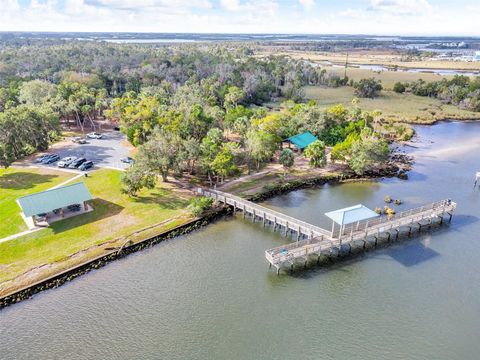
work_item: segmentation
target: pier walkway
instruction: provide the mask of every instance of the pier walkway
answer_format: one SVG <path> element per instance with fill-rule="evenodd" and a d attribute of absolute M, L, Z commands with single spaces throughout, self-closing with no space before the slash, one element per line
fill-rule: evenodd
<path fill-rule="evenodd" d="M 408 230 L 409 237 L 414 229 L 420 230 L 425 226 L 429 227 L 435 223 L 442 224 L 446 215 L 450 223 L 457 204 L 450 200 L 444 200 L 406 211 L 390 216 L 384 216 L 357 222 L 346 226 L 342 226 L 337 230 L 328 231 L 320 227 L 297 219 L 241 198 L 237 196 L 216 190 L 203 190 L 199 191 L 205 196 L 213 197 L 216 201 L 233 207 L 234 212 L 242 211 L 244 217 L 249 216 L 255 221 L 261 222 L 263 226 L 270 225 L 275 230 L 279 229 L 285 236 L 289 233 L 296 236 L 296 242 L 266 250 L 265 256 L 270 265 L 277 269 L 277 273 L 286 265 L 292 268 L 295 262 L 302 261 L 306 265 L 310 256 L 316 256 L 318 261 L 321 254 L 331 255 L 335 252 L 339 252 L 342 246 L 350 249 L 353 244 L 359 242 L 366 248 L 369 237 L 373 239 L 375 244 L 383 236 L 388 236 L 388 241 L 393 236 L 398 238 L 402 229 Z"/>

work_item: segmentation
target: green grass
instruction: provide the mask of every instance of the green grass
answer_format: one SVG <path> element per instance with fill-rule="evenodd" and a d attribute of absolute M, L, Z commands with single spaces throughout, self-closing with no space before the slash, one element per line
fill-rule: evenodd
<path fill-rule="evenodd" d="M 131 198 L 121 193 L 120 189 L 121 171 L 102 169 L 92 173 L 89 178 L 84 179 L 87 186 L 95 198 L 92 203 L 94 211 L 54 223 L 48 228 L 26 236 L 0 244 L 0 283 L 11 279 L 35 267 L 45 264 L 67 259 L 71 255 L 95 245 L 111 240 L 127 236 L 141 229 L 172 219 L 176 225 L 182 222 L 177 219 L 182 216 L 186 222 L 190 217 L 185 209 L 188 203 L 188 196 L 175 191 L 169 184 L 160 184 L 154 189 L 141 192 L 137 198 Z M 172 223 L 166 223 L 165 228 L 172 227 Z"/>
<path fill-rule="evenodd" d="M 347 76 L 355 81 L 358 81 L 365 78 L 374 78 L 380 80 L 385 89 L 392 90 L 395 83 L 398 82 L 412 82 L 421 79 L 427 82 L 439 81 L 443 78 L 451 79 L 454 75 L 447 75 L 447 76 L 431 73 L 426 73 L 424 72 L 420 73 L 400 71 L 385 71 L 377 72 L 369 69 L 353 68 L 349 67 L 347 70 Z M 325 67 L 328 73 L 335 73 L 343 78 L 344 73 L 344 69 Z"/>
<path fill-rule="evenodd" d="M 392 91 L 382 91 L 380 97 L 373 99 L 369 99 L 361 98 L 359 106 L 364 110 L 381 110 L 384 118 L 397 122 L 401 122 L 423 124 L 430 124 L 439 120 L 454 119 L 458 120 L 479 119 L 480 113 L 472 112 L 460 109 L 453 105 L 447 105 L 436 99 L 425 97 L 416 96 L 411 94 L 398 94 Z M 310 86 L 305 88 L 306 95 L 308 99 L 315 99 L 320 106 L 327 107 L 340 103 L 350 106 L 352 100 L 355 96 L 353 87 L 330 88 L 315 86 Z"/>
<path fill-rule="evenodd" d="M 73 174 L 47 169 L 29 169 L 9 168 L 7 169 L 0 169 L 0 206 L 1 212 L 0 231 L 0 238 L 4 237 L 27 230 L 27 226 L 20 215 L 21 210 L 15 200 L 19 197 L 46 190 L 65 181 L 74 176 Z"/>

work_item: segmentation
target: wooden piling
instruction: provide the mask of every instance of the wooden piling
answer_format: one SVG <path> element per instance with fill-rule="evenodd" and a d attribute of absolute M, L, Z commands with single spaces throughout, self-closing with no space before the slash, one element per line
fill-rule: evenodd
<path fill-rule="evenodd" d="M 357 241 L 363 241 L 363 248 L 367 249 L 368 236 L 374 236 L 376 247 L 382 235 L 386 233 L 388 242 L 392 240 L 392 230 L 396 232 L 394 239 L 399 240 L 401 227 L 408 227 L 408 237 L 412 236 L 413 227 L 417 222 L 420 232 L 423 226 L 422 221 L 428 219 L 428 226 L 430 230 L 436 217 L 440 217 L 440 224 L 445 223 L 445 214 L 449 215 L 448 224 L 452 221 L 453 213 L 456 208 L 456 204 L 450 200 L 445 200 L 427 205 L 420 208 L 408 210 L 390 217 L 383 217 L 363 222 L 358 222 L 345 229 L 342 225 L 338 234 L 289 216 L 264 207 L 233 195 L 213 190 L 204 190 L 203 194 L 233 207 L 233 210 L 242 209 L 244 219 L 248 213 L 252 214 L 252 219 L 255 223 L 257 214 L 261 217 L 264 226 L 268 222 L 273 224 L 274 232 L 278 226 L 285 229 L 284 235 L 287 236 L 289 231 L 296 232 L 296 242 L 265 251 L 265 255 L 271 266 L 275 266 L 278 275 L 282 266 L 288 264 L 293 271 L 294 259 L 303 259 L 307 262 L 309 254 L 318 254 L 317 262 L 321 260 L 321 252 L 328 252 L 333 258 L 335 251 L 339 257 L 344 244 L 348 253 L 352 253 L 352 245 Z"/>

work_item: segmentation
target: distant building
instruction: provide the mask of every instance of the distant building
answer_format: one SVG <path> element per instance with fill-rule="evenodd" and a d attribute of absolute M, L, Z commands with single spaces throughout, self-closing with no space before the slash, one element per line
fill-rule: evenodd
<path fill-rule="evenodd" d="M 476 51 L 474 57 L 474 61 L 480 61 L 480 51 Z"/>

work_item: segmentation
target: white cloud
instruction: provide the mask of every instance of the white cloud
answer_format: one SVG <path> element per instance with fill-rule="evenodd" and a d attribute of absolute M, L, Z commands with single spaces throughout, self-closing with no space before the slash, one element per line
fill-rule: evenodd
<path fill-rule="evenodd" d="M 276 13 L 279 7 L 279 5 L 276 1 L 272 0 L 262 0 L 242 2 L 239 0 L 220 0 L 220 4 L 222 7 L 224 9 L 231 12 L 246 12 L 267 15 L 272 15 Z"/>
<path fill-rule="evenodd" d="M 298 0 L 298 1 L 302 6 L 304 9 L 309 10 L 313 8 L 315 4 L 315 0 Z"/>
<path fill-rule="evenodd" d="M 220 3 L 223 8 L 229 11 L 240 11 L 241 8 L 239 0 L 221 0 Z"/>
<path fill-rule="evenodd" d="M 139 10 L 149 8 L 200 8 L 208 9 L 213 7 L 212 3 L 208 0 L 178 0 L 174 1 L 164 0 L 87 0 L 88 5 L 108 7 L 108 8 L 130 10 Z"/>
<path fill-rule="evenodd" d="M 321 2 L 316 0 L 317 7 L 312 0 L 219 0 L 219 6 L 212 6 L 218 1 L 210 0 L 32 0 L 26 3 L 15 0 L 0 0 L 0 31 L 87 31 L 116 32 L 211 32 L 234 33 L 312 33 L 323 34 L 332 33 L 406 35 L 480 35 L 477 16 L 479 8 L 477 2 L 471 1 L 469 6 L 460 6 L 456 3 L 432 6 L 433 1 L 421 0 L 366 0 L 368 8 L 364 5 L 354 5 L 342 10 L 323 10 L 319 13 Z M 296 6 L 313 6 L 307 11 L 290 11 Z"/>
<path fill-rule="evenodd" d="M 2 12 L 9 13 L 17 11 L 20 9 L 20 6 L 17 0 L 0 0 L 0 8 Z"/>
<path fill-rule="evenodd" d="M 394 15 L 420 15 L 432 11 L 433 7 L 427 0 L 371 0 L 370 10 L 385 12 Z"/>

